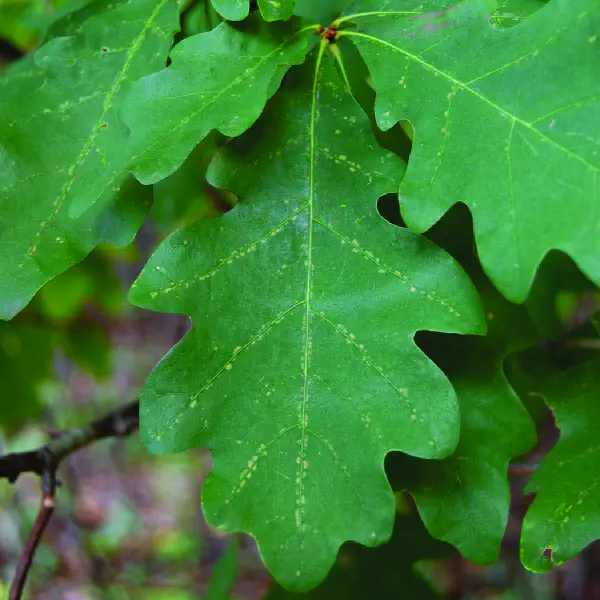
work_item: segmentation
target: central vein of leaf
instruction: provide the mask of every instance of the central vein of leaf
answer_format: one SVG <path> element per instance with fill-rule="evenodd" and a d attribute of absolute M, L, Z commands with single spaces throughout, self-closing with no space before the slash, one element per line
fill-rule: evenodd
<path fill-rule="evenodd" d="M 298 482 L 296 514 L 296 523 L 298 530 L 302 534 L 304 505 L 305 501 L 304 488 L 304 482 L 307 467 L 306 454 L 306 432 L 308 424 L 307 406 L 309 394 L 309 368 L 312 343 L 310 325 L 311 315 L 312 273 L 313 267 L 312 262 L 314 203 L 314 175 L 316 154 L 315 149 L 316 142 L 315 137 L 317 114 L 318 80 L 321 63 L 325 49 L 328 44 L 327 40 L 322 40 L 320 46 L 317 58 L 313 83 L 309 146 L 309 194 L 307 228 L 306 273 L 304 328 L 303 377 L 303 395 L 299 417 L 301 429 L 300 451 L 298 459 Z"/>

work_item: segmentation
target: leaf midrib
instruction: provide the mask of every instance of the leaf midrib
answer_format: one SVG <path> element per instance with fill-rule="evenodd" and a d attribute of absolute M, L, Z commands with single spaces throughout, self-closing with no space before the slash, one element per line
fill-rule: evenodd
<path fill-rule="evenodd" d="M 306 475 L 305 461 L 306 443 L 306 437 L 308 425 L 307 406 L 309 394 L 309 365 L 311 350 L 311 333 L 310 326 L 312 315 L 311 304 L 313 259 L 312 255 L 313 247 L 314 199 L 316 148 L 316 130 L 318 85 L 321 62 L 328 40 L 321 40 L 316 60 L 311 99 L 311 110 L 309 160 L 309 193 L 307 227 L 307 249 L 305 295 L 304 305 L 305 309 L 304 318 L 303 381 L 303 394 L 299 417 L 301 428 L 300 450 L 297 481 L 298 481 L 296 516 L 296 525 L 301 537 L 303 536 L 304 494 L 304 479 Z"/>

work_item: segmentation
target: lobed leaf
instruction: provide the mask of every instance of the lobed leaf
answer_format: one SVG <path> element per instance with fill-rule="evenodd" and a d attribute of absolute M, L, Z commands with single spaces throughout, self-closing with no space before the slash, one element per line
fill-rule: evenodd
<path fill-rule="evenodd" d="M 143 219 L 149 206 L 149 190 L 143 193 L 127 173 L 122 148 L 129 134 L 117 115 L 123 98 L 133 80 L 154 70 L 164 63 L 173 32 L 178 26 L 178 6 L 174 0 L 141 0 L 130 2 L 116 0 L 103 2 L 104 10 L 83 22 L 76 35 L 52 39 L 33 56 L 19 63 L 0 80 L 0 257 L 3 267 L 0 277 L 0 318 L 9 319 L 22 309 L 42 285 L 83 258 L 100 242 L 129 243 Z"/>
<path fill-rule="evenodd" d="M 250 4 L 249 0 L 211 0 L 214 8 L 225 20 L 238 21 L 245 19 L 249 13 Z"/>
<path fill-rule="evenodd" d="M 543 460 L 528 485 L 526 491 L 537 494 L 524 520 L 521 542 L 521 559 L 526 567 L 535 571 L 546 571 L 574 557 L 587 545 L 600 537 L 600 495 L 598 471 L 600 465 L 599 454 L 600 448 L 596 440 L 597 432 L 597 423 L 600 418 L 600 359 L 594 359 L 566 371 L 553 379 L 539 391 L 553 412 L 560 434 L 557 444 Z"/>
<path fill-rule="evenodd" d="M 290 65 L 302 63 L 309 48 L 307 35 L 300 35 L 294 24 L 278 24 L 267 26 L 259 19 L 251 19 L 243 23 L 234 25 L 224 22 L 212 31 L 187 38 L 175 46 L 171 55 L 172 65 L 162 71 L 139 81 L 131 91 L 123 116 L 132 133 L 128 150 L 136 177 L 145 184 L 155 183 L 169 175 L 179 167 L 197 144 L 216 128 L 227 136 L 238 136 L 251 126 L 261 113 L 272 90 L 271 83 L 275 79 L 278 84 Z"/>
<path fill-rule="evenodd" d="M 435 334 L 422 334 L 418 339 L 419 344 L 448 376 L 457 394 L 460 410 L 460 437 L 457 449 L 450 457 L 440 461 L 423 461 L 394 455 L 388 462 L 387 469 L 395 488 L 407 489 L 415 499 L 421 516 L 432 536 L 455 545 L 466 559 L 481 564 L 488 564 L 497 559 L 509 516 L 510 492 L 507 467 L 510 460 L 530 450 L 537 438 L 533 421 L 508 382 L 504 372 L 505 355 L 535 343 L 537 339 L 535 327 L 524 306 L 517 306 L 505 300 L 485 277 L 474 251 L 470 219 L 467 209 L 455 207 L 427 236 L 453 254 L 467 271 L 478 290 L 488 320 L 488 333 L 485 339 L 468 336 L 451 336 Z"/>
<path fill-rule="evenodd" d="M 193 326 L 188 336 L 165 357 L 148 380 L 142 395 L 141 420 L 143 442 L 154 452 L 171 452 L 204 445 L 213 451 L 214 467 L 203 488 L 203 504 L 208 522 L 224 530 L 243 530 L 255 535 L 267 567 L 282 584 L 293 589 L 310 589 L 326 575 L 341 543 L 349 539 L 375 546 L 390 536 L 394 513 L 394 498 L 382 467 L 385 454 L 394 448 L 421 457 L 443 457 L 455 449 L 458 433 L 458 412 L 454 391 L 442 373 L 414 344 L 413 336 L 418 329 L 468 333 L 482 332 L 484 325 L 475 290 L 454 260 L 427 240 L 388 223 L 376 213 L 376 198 L 394 189 L 403 169 L 398 158 L 377 146 L 369 120 L 343 86 L 328 56 L 321 69 L 310 64 L 289 74 L 282 89 L 257 125 L 246 135 L 230 144 L 211 166 L 210 181 L 237 194 L 242 201 L 224 217 L 199 223 L 172 235 L 157 249 L 129 294 L 135 305 L 192 316 Z"/>
<path fill-rule="evenodd" d="M 346 29 L 341 32 L 356 44 L 369 67 L 377 93 L 376 114 L 379 126 L 386 130 L 403 118 L 412 121 L 416 135 L 407 173 L 400 186 L 401 208 L 408 225 L 415 231 L 425 231 L 456 202 L 464 202 L 472 212 L 477 243 L 482 264 L 499 290 L 510 300 L 522 301 L 527 294 L 540 261 L 550 249 L 560 249 L 570 255 L 590 278 L 600 283 L 600 255 L 598 177 L 600 154 L 597 150 L 600 133 L 600 98 L 597 85 L 600 60 L 600 4 L 595 0 L 554 0 L 519 25 L 501 30 L 492 25 L 486 0 L 477 0 L 455 4 L 453 0 L 430 0 L 418 3 L 414 0 L 360 0 L 353 6 L 357 16 L 348 15 L 338 22 L 344 28 L 355 22 L 358 30 Z"/>
<path fill-rule="evenodd" d="M 459 400 L 461 420 L 460 425 L 461 434 L 457 449 L 452 456 L 442 461 L 419 462 L 420 482 L 409 490 L 416 500 L 419 512 L 431 534 L 435 537 L 453 544 L 466 559 L 481 564 L 489 564 L 497 560 L 507 524 L 510 504 L 510 492 L 507 471 L 510 460 L 530 450 L 536 442 L 535 425 L 506 379 L 502 367 L 505 351 L 501 345 L 493 341 L 466 338 L 452 343 L 436 340 L 437 351 L 432 355 L 444 369 L 456 391 Z"/>

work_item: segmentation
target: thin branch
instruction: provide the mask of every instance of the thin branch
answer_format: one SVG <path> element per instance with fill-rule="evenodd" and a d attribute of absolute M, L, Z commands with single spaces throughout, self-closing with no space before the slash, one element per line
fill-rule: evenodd
<path fill-rule="evenodd" d="M 9 595 L 9 600 L 20 600 L 23 592 L 29 571 L 32 564 L 35 553 L 40 543 L 44 532 L 53 514 L 55 507 L 55 492 L 57 483 L 54 468 L 47 454 L 48 460 L 47 470 L 42 474 L 42 488 L 41 503 L 39 511 L 17 566 L 15 576 L 12 582 Z"/>
<path fill-rule="evenodd" d="M 44 446 L 36 450 L 10 454 L 0 457 L 0 477 L 14 483 L 22 473 L 29 472 L 38 474 L 41 478 L 42 490 L 40 508 L 17 567 L 10 591 L 9 600 L 20 600 L 22 595 L 28 574 L 41 539 L 54 511 L 55 505 L 55 493 L 57 484 L 56 471 L 62 460 L 87 445 L 104 438 L 125 436 L 137 429 L 139 425 L 139 400 L 124 406 L 105 416 L 87 425 L 62 432 L 51 431 L 52 439 Z"/>
<path fill-rule="evenodd" d="M 42 476 L 48 469 L 49 463 L 56 470 L 61 461 L 69 455 L 90 444 L 103 438 L 124 436 L 137 429 L 139 416 L 139 400 L 124 406 L 105 416 L 87 425 L 77 428 L 70 429 L 57 436 L 57 432 L 52 432 L 52 439 L 45 446 L 31 451 L 8 454 L 0 457 L 0 479 L 4 478 L 13 484 L 20 475 L 27 472 L 34 473 Z"/>
<path fill-rule="evenodd" d="M 508 466 L 508 472 L 509 476 L 532 476 L 538 467 L 538 465 L 536 464 L 512 464 Z"/>

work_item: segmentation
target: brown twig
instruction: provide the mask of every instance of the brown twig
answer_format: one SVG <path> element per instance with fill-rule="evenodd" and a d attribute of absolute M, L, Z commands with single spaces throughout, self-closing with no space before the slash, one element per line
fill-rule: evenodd
<path fill-rule="evenodd" d="M 539 465 L 533 464 L 512 464 L 508 466 L 508 472 L 509 476 L 530 476 L 534 473 L 538 466 Z"/>
<path fill-rule="evenodd" d="M 8 479 L 9 482 L 14 483 L 22 473 L 30 472 L 42 476 L 47 470 L 50 461 L 55 471 L 61 461 L 69 455 L 86 446 L 101 439 L 112 437 L 120 437 L 126 435 L 137 428 L 139 413 L 139 402 L 137 401 L 120 408 L 102 418 L 84 426 L 67 430 L 56 436 L 57 432 L 52 432 L 52 439 L 44 446 L 36 450 L 9 454 L 0 457 L 0 478 Z"/>
<path fill-rule="evenodd" d="M 20 600 L 23 592 L 29 571 L 32 564 L 35 553 L 40 543 L 44 532 L 53 514 L 55 507 L 55 498 L 56 482 L 55 469 L 49 455 L 47 455 L 48 462 L 47 469 L 42 476 L 42 486 L 41 503 L 39 511 L 26 543 L 25 548 L 19 560 L 14 578 L 12 582 L 9 594 L 9 600 Z"/>
<path fill-rule="evenodd" d="M 36 473 L 41 477 L 42 489 L 41 506 L 18 564 L 15 576 L 10 589 L 9 600 L 20 600 L 32 562 L 44 532 L 52 516 L 55 506 L 55 494 L 57 483 L 56 472 L 62 460 L 78 450 L 100 439 L 126 436 L 138 428 L 139 422 L 139 400 L 119 408 L 102 418 L 82 427 L 70 429 L 62 433 L 53 431 L 51 435 L 52 439 L 44 446 L 36 450 L 10 454 L 0 457 L 0 477 L 14 483 L 22 473 L 29 472 Z"/>

